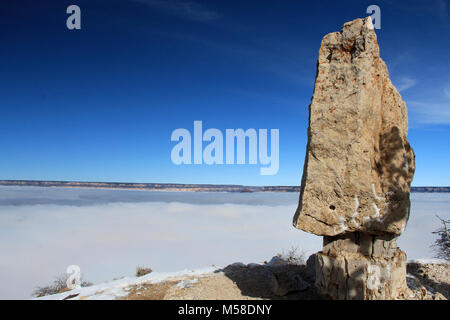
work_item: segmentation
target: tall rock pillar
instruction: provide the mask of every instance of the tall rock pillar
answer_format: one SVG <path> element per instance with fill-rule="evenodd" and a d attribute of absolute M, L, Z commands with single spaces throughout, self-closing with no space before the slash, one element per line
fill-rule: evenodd
<path fill-rule="evenodd" d="M 324 237 L 323 250 L 316 255 L 316 286 L 323 295 L 333 299 L 399 299 L 406 291 L 406 254 L 396 247 L 396 239 L 404 230 L 409 217 L 410 203 L 410 187 L 415 169 L 414 153 L 407 139 L 408 127 L 407 108 L 400 95 L 391 82 L 386 65 L 380 57 L 377 39 L 370 17 L 345 23 L 341 31 L 328 34 L 323 38 L 319 52 L 313 97 L 309 109 L 308 142 L 303 173 L 299 203 L 293 223 L 296 228 Z"/>

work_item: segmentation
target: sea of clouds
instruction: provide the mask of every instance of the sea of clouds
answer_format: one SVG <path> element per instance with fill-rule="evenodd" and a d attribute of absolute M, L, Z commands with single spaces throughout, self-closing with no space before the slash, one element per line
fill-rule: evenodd
<path fill-rule="evenodd" d="M 188 268 L 199 268 L 213 265 L 222 266 L 235 262 L 260 263 L 294 247 L 308 255 L 321 249 L 322 238 L 292 228 L 292 219 L 298 200 L 298 193 L 209 193 L 47 188 L 34 187 L 0 187 L 0 299 L 29 298 L 34 288 L 51 283 L 55 276 L 63 274 L 69 265 L 80 265 L 85 280 L 97 283 L 134 274 L 136 266 L 147 266 L 156 271 L 175 271 Z M 407 253 L 409 259 L 429 258 L 434 255 L 430 248 L 435 236 L 431 232 L 439 227 L 438 213 L 443 218 L 450 218 L 450 194 L 412 194 L 411 217 L 405 232 L 398 241 L 399 247 Z"/>

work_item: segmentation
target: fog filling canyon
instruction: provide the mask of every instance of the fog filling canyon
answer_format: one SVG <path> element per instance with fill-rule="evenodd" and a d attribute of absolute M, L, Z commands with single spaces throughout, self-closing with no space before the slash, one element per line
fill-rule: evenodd
<path fill-rule="evenodd" d="M 306 256 L 320 250 L 322 246 L 322 238 L 295 229 L 291 224 L 291 216 L 297 205 L 298 193 L 216 193 L 170 192 L 22 187 L 0 187 L 0 294 L 0 298 L 28 298 L 35 287 L 49 284 L 71 264 L 78 264 L 86 280 L 96 283 L 110 280 L 117 277 L 133 275 L 138 265 L 151 267 L 155 271 L 171 271 L 215 265 L 222 266 L 235 262 L 260 263 L 294 246 L 306 252 Z M 448 219 L 447 209 L 450 204 L 450 194 L 436 194 L 412 193 L 411 216 L 408 227 L 398 242 L 399 247 L 406 252 L 409 259 L 428 258 L 432 257 L 431 245 L 435 236 L 431 232 L 439 227 L 439 221 L 433 216 L 437 213 Z"/>

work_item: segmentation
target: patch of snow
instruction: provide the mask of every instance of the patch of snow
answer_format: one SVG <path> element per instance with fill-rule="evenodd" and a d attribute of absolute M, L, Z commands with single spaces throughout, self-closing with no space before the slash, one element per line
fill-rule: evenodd
<path fill-rule="evenodd" d="M 71 300 L 78 300 L 83 297 L 86 300 L 113 300 L 127 295 L 127 288 L 134 285 L 139 285 L 147 283 L 159 283 L 171 278 L 186 276 L 201 276 L 206 274 L 210 274 L 220 269 L 216 267 L 209 267 L 207 268 L 192 270 L 184 270 L 176 272 L 155 272 L 139 277 L 125 277 L 121 279 L 78 289 L 67 291 L 63 293 L 36 298 L 38 300 L 62 300 L 68 296 L 77 295 L 76 297 L 71 298 Z"/>
<path fill-rule="evenodd" d="M 385 198 L 377 196 L 377 194 L 375 189 L 375 185 L 373 184 L 371 184 L 373 194 L 376 200 L 381 200 Z"/>
<path fill-rule="evenodd" d="M 358 214 L 357 209 L 358 211 L 359 205 L 359 200 L 357 195 L 355 194 L 354 198 L 355 202 L 355 211 L 352 216 L 353 218 L 357 216 Z"/>
<path fill-rule="evenodd" d="M 408 260 L 408 263 L 428 264 L 450 264 L 450 261 L 449 261 L 442 259 L 411 259 L 413 260 Z"/>
<path fill-rule="evenodd" d="M 375 210 L 375 214 L 371 217 L 374 218 L 378 218 L 380 215 L 380 210 L 374 202 L 373 205 L 373 206 Z"/>
<path fill-rule="evenodd" d="M 198 282 L 198 278 L 193 278 L 195 279 L 189 280 L 181 281 L 176 284 L 175 286 L 178 288 L 187 288 L 192 287 L 192 285 Z"/>

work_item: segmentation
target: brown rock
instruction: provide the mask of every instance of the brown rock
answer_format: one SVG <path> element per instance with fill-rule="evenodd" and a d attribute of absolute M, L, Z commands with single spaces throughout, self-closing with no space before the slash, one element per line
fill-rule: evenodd
<path fill-rule="evenodd" d="M 310 108 L 307 149 L 300 194 L 299 205 L 294 217 L 293 225 L 302 230 L 324 237 L 324 246 L 322 251 L 315 255 L 316 287 L 323 296 L 333 299 L 388 299 L 407 298 L 413 296 L 406 283 L 406 254 L 397 248 L 396 239 L 404 230 L 409 216 L 410 205 L 409 194 L 415 168 L 414 153 L 407 140 L 408 124 L 406 106 L 397 90 L 391 83 L 386 65 L 380 57 L 377 40 L 370 17 L 345 23 L 341 31 L 325 35 L 320 48 L 314 92 Z"/>
<path fill-rule="evenodd" d="M 299 203 L 293 222 L 294 226 L 302 230 L 319 235 L 333 236 L 349 232 L 360 231 L 373 234 L 391 234 L 400 235 L 403 231 L 409 216 L 410 202 L 409 198 L 410 186 L 415 169 L 414 153 L 407 140 L 408 126 L 408 119 L 406 106 L 398 92 L 391 82 L 386 65 L 380 57 L 376 35 L 370 18 L 358 19 L 345 24 L 340 32 L 331 33 L 325 36 L 320 46 L 314 92 L 310 108 L 308 142 Z"/>
<path fill-rule="evenodd" d="M 328 239 L 329 243 L 324 246 L 323 251 L 316 254 L 316 286 L 318 290 L 324 297 L 332 299 L 368 299 L 397 299 L 402 296 L 408 297 L 410 293 L 406 281 L 406 254 L 397 248 L 395 244 L 395 239 L 391 240 L 370 235 L 350 233 L 344 236 L 335 237 Z"/>

